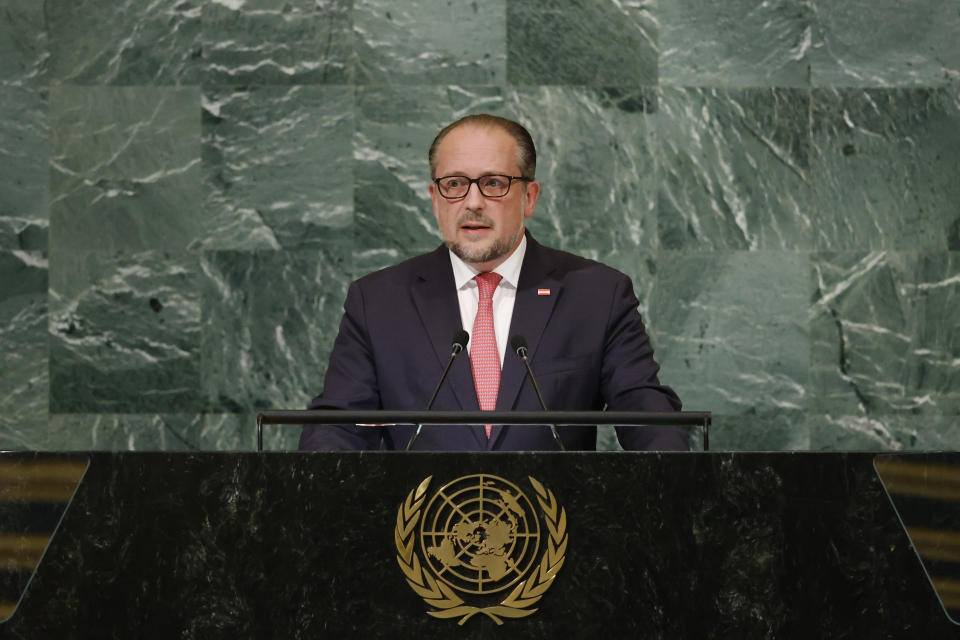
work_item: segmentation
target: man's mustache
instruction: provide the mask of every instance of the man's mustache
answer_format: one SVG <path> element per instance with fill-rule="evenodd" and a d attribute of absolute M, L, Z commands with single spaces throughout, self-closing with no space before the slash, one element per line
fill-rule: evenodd
<path fill-rule="evenodd" d="M 482 214 L 472 214 L 468 212 L 458 217 L 457 226 L 463 226 L 467 224 L 475 224 L 490 227 L 494 226 L 493 220 L 490 218 Z"/>

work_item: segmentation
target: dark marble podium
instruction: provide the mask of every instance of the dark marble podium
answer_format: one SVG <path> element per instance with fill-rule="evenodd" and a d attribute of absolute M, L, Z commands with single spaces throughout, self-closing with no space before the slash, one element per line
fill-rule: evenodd
<path fill-rule="evenodd" d="M 15 613 L 0 628 L 0 638 L 488 638 L 948 638 L 959 634 L 942 609 L 874 469 L 874 453 L 677 453 L 403 454 L 378 452 L 345 454 L 103 453 L 65 455 L 90 460 L 88 469 Z M 427 605 L 407 584 L 398 566 L 394 535 L 398 506 L 427 475 L 439 482 L 481 472 L 519 481 L 533 475 L 552 490 L 568 515 L 567 560 L 533 616 L 496 623 L 480 615 L 462 625 L 426 615 Z M 5 454 L 8 463 L 50 454 Z"/>

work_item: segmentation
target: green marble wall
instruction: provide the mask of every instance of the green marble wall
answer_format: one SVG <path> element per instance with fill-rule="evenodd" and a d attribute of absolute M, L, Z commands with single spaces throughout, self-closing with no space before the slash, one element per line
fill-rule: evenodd
<path fill-rule="evenodd" d="M 540 241 L 603 260 L 632 275 L 667 381 L 691 408 L 714 411 L 713 445 L 722 449 L 956 449 L 960 441 L 960 10 L 941 0 L 766 1 L 467 0 L 152 0 L 58 2 L 4 0 L 0 18 L 0 449 L 252 449 L 257 409 L 301 407 L 320 389 L 346 286 L 352 278 L 438 244 L 427 195 L 426 148 L 440 126 L 468 112 L 485 111 L 520 119 L 538 140 L 543 197 L 530 226 Z M 292 446 L 295 432 L 269 431 L 270 447 Z"/>

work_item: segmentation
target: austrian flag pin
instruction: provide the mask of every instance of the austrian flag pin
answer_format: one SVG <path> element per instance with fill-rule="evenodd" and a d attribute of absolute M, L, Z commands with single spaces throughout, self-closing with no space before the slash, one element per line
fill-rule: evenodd
<path fill-rule="evenodd" d="M 551 295 L 551 290 L 548 288 L 538 288 L 537 291 L 537 295 L 540 296 L 547 296 Z"/>

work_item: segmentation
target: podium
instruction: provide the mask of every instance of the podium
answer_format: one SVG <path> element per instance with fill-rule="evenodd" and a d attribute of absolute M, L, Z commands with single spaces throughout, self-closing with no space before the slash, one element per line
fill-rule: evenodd
<path fill-rule="evenodd" d="M 557 638 L 628 638 L 957 637 L 957 629 L 945 615 L 875 471 L 873 453 L 354 453 L 7 453 L 0 460 L 7 467 L 55 458 L 89 464 L 16 610 L 0 627 L 0 638 Z M 529 615 L 497 621 L 485 612 L 438 619 L 427 612 L 440 610 L 411 587 L 400 550 L 418 524 L 406 530 L 412 511 L 404 508 L 429 477 L 419 517 L 428 518 L 428 502 L 438 489 L 475 477 L 507 482 L 521 490 L 536 509 L 540 502 L 534 479 L 559 507 L 551 517 L 540 515 L 541 538 L 556 538 L 560 509 L 564 512 L 562 566 L 547 558 L 553 578 L 533 581 L 542 590 Z M 442 581 L 441 538 L 413 546 L 422 568 Z M 493 606 L 514 590 L 516 582 L 480 601 L 462 598 L 476 609 Z M 543 540 L 530 565 L 539 569 L 547 543 Z M 460 529 L 460 549 L 478 532 Z M 493 500 L 508 501 L 502 490 Z"/>

